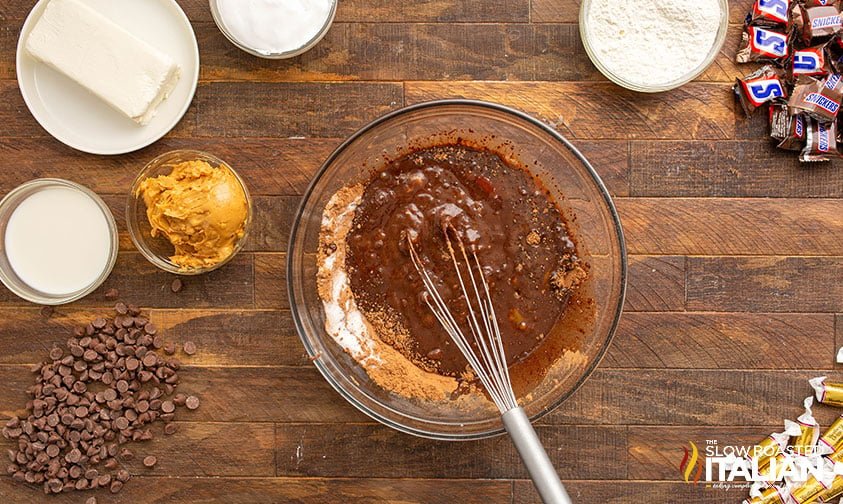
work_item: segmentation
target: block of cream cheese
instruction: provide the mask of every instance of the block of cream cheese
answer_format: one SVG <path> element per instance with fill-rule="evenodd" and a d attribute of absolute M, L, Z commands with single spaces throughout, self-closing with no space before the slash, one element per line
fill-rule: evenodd
<path fill-rule="evenodd" d="M 147 125 L 155 114 L 158 107 L 167 97 L 179 80 L 180 67 L 167 55 L 131 34 L 80 0 L 50 0 L 26 41 L 26 50 L 35 58 L 64 74 L 117 110 L 141 125 Z"/>

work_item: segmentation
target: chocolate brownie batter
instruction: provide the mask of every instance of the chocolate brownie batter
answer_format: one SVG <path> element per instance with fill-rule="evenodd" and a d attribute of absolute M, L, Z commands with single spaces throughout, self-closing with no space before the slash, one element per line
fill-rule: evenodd
<path fill-rule="evenodd" d="M 448 376 L 464 375 L 467 363 L 424 301 L 425 288 L 409 257 L 408 240 L 412 241 L 422 261 L 458 321 L 465 321 L 467 311 L 447 249 L 445 232 L 463 241 L 469 252 L 475 252 L 484 270 L 496 311 L 509 365 L 521 361 L 539 348 L 551 330 L 563 316 L 573 293 L 586 278 L 588 266 L 580 259 L 564 217 L 543 187 L 524 169 L 508 164 L 495 152 L 456 145 L 423 148 L 389 163 L 367 184 L 347 238 L 346 267 L 357 303 L 377 329 L 379 337 L 425 370 Z M 573 339 L 568 346 L 577 346 Z"/>

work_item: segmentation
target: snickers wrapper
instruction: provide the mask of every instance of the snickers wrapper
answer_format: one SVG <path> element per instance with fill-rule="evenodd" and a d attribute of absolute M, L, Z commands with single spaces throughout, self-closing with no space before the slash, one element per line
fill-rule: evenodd
<path fill-rule="evenodd" d="M 831 122 L 836 119 L 843 97 L 843 77 L 839 74 L 833 74 L 823 81 L 803 77 L 798 80 L 788 102 L 791 113 L 805 113 L 822 122 Z"/>
<path fill-rule="evenodd" d="M 826 49 L 827 44 L 823 44 L 812 47 L 798 50 L 793 50 L 790 61 L 789 70 L 792 81 L 802 75 L 813 76 L 824 76 L 830 73 L 831 67 L 829 60 L 829 54 Z"/>
<path fill-rule="evenodd" d="M 749 25 L 745 27 L 739 49 L 736 55 L 736 63 L 763 62 L 773 62 L 781 65 L 787 57 L 789 53 L 788 48 L 788 35 L 782 30 Z"/>
<path fill-rule="evenodd" d="M 797 2 L 807 7 L 830 6 L 838 7 L 839 3 L 839 0 L 797 0 Z"/>
<path fill-rule="evenodd" d="M 835 157 L 839 157 L 839 152 L 837 146 L 837 141 L 836 122 L 824 123 L 814 120 L 810 120 L 806 130 L 806 144 L 800 155 L 800 161 L 805 162 L 813 162 L 828 161 Z M 836 445 L 828 444 L 833 447 L 836 452 L 843 444 L 843 426 L 837 426 L 840 430 Z"/>
<path fill-rule="evenodd" d="M 782 100 L 787 96 L 785 84 L 779 72 L 770 65 L 766 65 L 743 79 L 736 79 L 736 83 L 733 89 L 747 116 L 751 115 L 763 104 L 777 99 Z"/>
<path fill-rule="evenodd" d="M 754 0 L 753 4 L 747 14 L 745 21 L 746 25 L 763 26 L 785 26 L 789 23 L 788 0 Z"/>
<path fill-rule="evenodd" d="M 778 148 L 789 150 L 800 151 L 804 148 L 806 134 L 805 130 L 806 118 L 805 114 L 800 114 L 792 115 L 785 104 L 778 108 L 771 107 L 771 137 L 775 139 L 779 140 Z M 782 138 L 777 138 L 783 134 Z"/>
<path fill-rule="evenodd" d="M 794 31 L 794 35 L 800 37 L 803 43 L 810 46 L 819 42 L 827 41 L 842 31 L 843 31 L 843 25 L 841 22 L 840 12 L 837 6 L 817 6 L 809 7 L 797 4 L 792 11 L 792 20 Z"/>

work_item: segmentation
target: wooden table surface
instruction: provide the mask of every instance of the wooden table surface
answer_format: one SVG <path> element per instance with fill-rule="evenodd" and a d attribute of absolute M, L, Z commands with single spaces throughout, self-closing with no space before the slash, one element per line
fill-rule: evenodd
<path fill-rule="evenodd" d="M 594 374 L 574 396 L 540 421 L 537 430 L 576 503 L 733 503 L 745 498 L 746 489 L 726 490 L 685 483 L 677 470 L 687 443 L 751 444 L 800 414 L 801 399 L 811 393 L 805 379 L 824 373 L 843 380 L 833 357 L 843 335 L 843 173 L 838 162 L 802 167 L 794 154 L 775 150 L 768 141 L 763 113 L 747 121 L 735 107 L 729 88 L 734 78 L 756 68 L 732 63 L 749 0 L 732 0 L 730 33 L 720 57 L 699 79 L 675 91 L 654 95 L 635 94 L 610 84 L 590 63 L 579 40 L 576 0 L 341 0 L 333 28 L 314 50 L 288 61 L 267 61 L 242 54 L 219 33 L 203 0 L 179 0 L 194 25 L 202 62 L 199 87 L 187 115 L 166 138 L 139 152 L 108 158 L 76 152 L 50 137 L 31 117 L 17 87 L 14 58 L 19 29 L 34 0 L 4 0 L 0 14 L 0 193 L 36 177 L 59 176 L 90 186 L 110 204 L 121 230 L 118 266 L 100 290 L 80 301 L 58 308 L 47 321 L 35 307 L 2 290 L 0 302 L 0 419 L 23 413 L 30 364 L 45 358 L 51 344 L 63 342 L 71 325 L 108 311 L 105 289 L 118 288 L 124 299 L 146 307 L 169 341 L 196 341 L 200 351 L 186 362 L 181 389 L 201 395 L 201 409 L 178 414 L 183 428 L 175 435 L 135 445 L 136 455 L 156 454 L 159 462 L 152 471 L 129 462 L 134 478 L 117 497 L 97 490 L 99 503 L 182 502 L 267 503 L 274 502 L 535 503 L 539 500 L 508 437 L 469 442 L 437 442 L 404 435 L 372 421 L 343 400 L 309 362 L 290 319 L 284 271 L 288 233 L 301 194 L 322 161 L 342 140 L 371 119 L 407 104 L 445 97 L 479 98 L 517 107 L 556 128 L 586 154 L 615 198 L 628 242 L 630 272 L 625 313 L 608 354 Z M 197 148 L 217 154 L 239 168 L 256 200 L 256 226 L 246 251 L 220 271 L 186 280 L 183 292 L 170 292 L 171 275 L 158 271 L 135 251 L 125 231 L 123 202 L 134 176 L 151 157 L 175 148 Z M 15 483 L 3 473 L 0 479 L 0 503 L 85 502 L 87 492 L 47 498 L 39 490 Z M 839 412 L 823 406 L 817 413 L 824 426 Z"/>

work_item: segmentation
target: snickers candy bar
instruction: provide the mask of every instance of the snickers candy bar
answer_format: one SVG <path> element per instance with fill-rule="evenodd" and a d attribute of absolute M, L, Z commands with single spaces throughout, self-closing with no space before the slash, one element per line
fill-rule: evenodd
<path fill-rule="evenodd" d="M 814 47 L 793 51 L 791 59 L 790 72 L 794 79 L 801 75 L 818 76 L 829 74 L 829 67 L 825 45 L 819 45 Z"/>
<path fill-rule="evenodd" d="M 843 41 L 839 36 L 835 37 L 825 46 L 826 60 L 831 69 L 837 73 L 843 73 Z"/>
<path fill-rule="evenodd" d="M 761 62 L 774 62 L 781 63 L 788 55 L 788 37 L 784 32 L 757 26 L 746 26 L 742 36 L 742 40 L 736 58 L 736 63 Z"/>
<path fill-rule="evenodd" d="M 789 4 L 788 0 L 754 0 L 753 4 L 748 13 L 745 22 L 747 25 L 766 26 L 787 25 L 789 20 Z"/>
<path fill-rule="evenodd" d="M 792 113 L 803 112 L 823 122 L 831 122 L 835 120 L 843 97 L 843 80 L 840 74 L 831 74 L 824 82 L 804 77 L 800 78 L 793 90 L 788 103 Z"/>
<path fill-rule="evenodd" d="M 771 137 L 779 141 L 777 147 L 781 149 L 799 151 L 805 146 L 805 132 L 806 116 L 802 114 L 791 115 L 786 105 L 782 105 L 780 109 L 771 108 Z"/>
<path fill-rule="evenodd" d="M 798 5 L 793 8 L 793 15 L 794 33 L 801 37 L 802 41 L 807 45 L 812 45 L 818 42 L 825 41 L 843 31 L 843 25 L 841 22 L 840 12 L 836 6 L 825 6 L 807 7 Z"/>
<path fill-rule="evenodd" d="M 827 6 L 838 6 L 840 0 L 797 0 L 798 2 L 806 7 Z"/>
<path fill-rule="evenodd" d="M 766 65 L 743 79 L 737 79 L 734 88 L 735 93 L 741 104 L 747 116 L 752 115 L 758 107 L 777 98 L 784 99 L 787 95 L 784 83 L 778 72 L 771 65 Z"/>
<path fill-rule="evenodd" d="M 807 126 L 806 131 L 806 143 L 800 155 L 800 161 L 805 162 L 812 162 L 827 161 L 834 157 L 838 157 L 839 153 L 837 145 L 836 130 L 836 122 L 824 124 L 815 120 L 811 120 Z M 825 443 L 837 451 L 843 443 L 843 426 L 838 425 L 839 418 L 822 437 L 821 440 L 825 439 Z M 831 445 L 829 442 L 831 433 L 838 436 Z M 837 430 L 832 429 L 837 425 Z"/>

